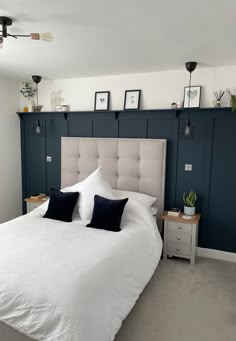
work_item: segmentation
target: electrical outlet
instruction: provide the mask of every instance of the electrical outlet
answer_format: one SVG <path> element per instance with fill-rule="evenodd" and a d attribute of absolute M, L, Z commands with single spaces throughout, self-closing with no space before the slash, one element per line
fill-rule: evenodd
<path fill-rule="evenodd" d="M 185 164 L 185 171 L 192 171 L 192 164 Z"/>
<path fill-rule="evenodd" d="M 51 156 L 47 156 L 46 159 L 47 162 L 52 162 L 52 157 Z"/>

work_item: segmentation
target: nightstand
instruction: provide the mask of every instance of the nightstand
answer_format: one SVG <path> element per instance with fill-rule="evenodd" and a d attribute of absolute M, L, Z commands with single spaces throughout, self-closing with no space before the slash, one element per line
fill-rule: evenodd
<path fill-rule="evenodd" d="M 31 212 L 33 210 L 37 207 L 44 203 L 48 198 L 49 197 L 44 197 L 41 199 L 35 199 L 27 198 L 23 200 L 26 202 L 27 206 L 27 213 Z"/>
<path fill-rule="evenodd" d="M 198 239 L 198 229 L 200 217 L 200 213 L 195 215 L 189 219 L 184 219 L 183 216 L 185 214 L 181 213 L 178 217 L 171 216 L 164 213 L 162 217 L 164 221 L 164 246 L 163 259 L 166 260 L 168 256 L 175 256 L 190 259 L 191 265 L 195 264 L 195 259 L 197 247 Z"/>

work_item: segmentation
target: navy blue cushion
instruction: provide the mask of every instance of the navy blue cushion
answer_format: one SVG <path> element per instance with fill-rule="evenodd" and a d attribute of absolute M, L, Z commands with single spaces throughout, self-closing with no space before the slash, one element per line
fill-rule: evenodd
<path fill-rule="evenodd" d="M 58 190 L 54 189 L 52 189 L 50 193 L 50 197 L 48 209 L 44 216 L 44 218 L 48 218 L 67 222 L 71 222 L 73 213 L 79 194 L 79 192 L 66 192 L 64 193 Z"/>
<path fill-rule="evenodd" d="M 102 197 L 98 195 L 94 195 L 94 204 L 93 213 L 91 221 L 88 225 L 85 226 L 90 227 L 91 227 L 99 229 L 104 229 L 109 231 L 118 232 L 120 231 L 121 218 L 122 218 L 123 211 L 125 206 L 128 201 L 128 198 L 119 200 L 112 200 Z"/>

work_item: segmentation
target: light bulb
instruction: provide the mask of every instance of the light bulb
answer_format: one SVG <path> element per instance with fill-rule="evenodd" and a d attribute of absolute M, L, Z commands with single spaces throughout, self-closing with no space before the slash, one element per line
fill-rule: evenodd
<path fill-rule="evenodd" d="M 52 42 L 54 38 L 52 34 L 53 33 L 48 32 L 46 33 L 32 33 L 30 34 L 30 38 L 34 40 L 41 40 L 49 42 Z"/>
<path fill-rule="evenodd" d="M 191 133 L 191 129 L 189 125 L 186 125 L 184 134 L 187 136 L 189 136 Z"/>
<path fill-rule="evenodd" d="M 41 133 L 40 125 L 40 121 L 38 120 L 37 119 L 36 133 L 39 134 Z"/>

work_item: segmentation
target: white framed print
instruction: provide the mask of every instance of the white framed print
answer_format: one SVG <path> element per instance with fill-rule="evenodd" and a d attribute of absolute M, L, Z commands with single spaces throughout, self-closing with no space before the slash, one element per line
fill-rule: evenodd
<path fill-rule="evenodd" d="M 126 90 L 125 93 L 124 106 L 124 110 L 138 110 L 140 106 L 140 102 L 141 90 Z"/>
<path fill-rule="evenodd" d="M 103 91 L 99 92 L 95 92 L 95 96 L 94 109 L 96 111 L 107 111 L 109 110 L 109 106 L 110 92 L 108 91 Z"/>
<path fill-rule="evenodd" d="M 190 86 L 192 87 L 186 86 L 184 89 L 184 108 L 199 108 L 200 106 L 201 88 L 201 86 Z"/>

